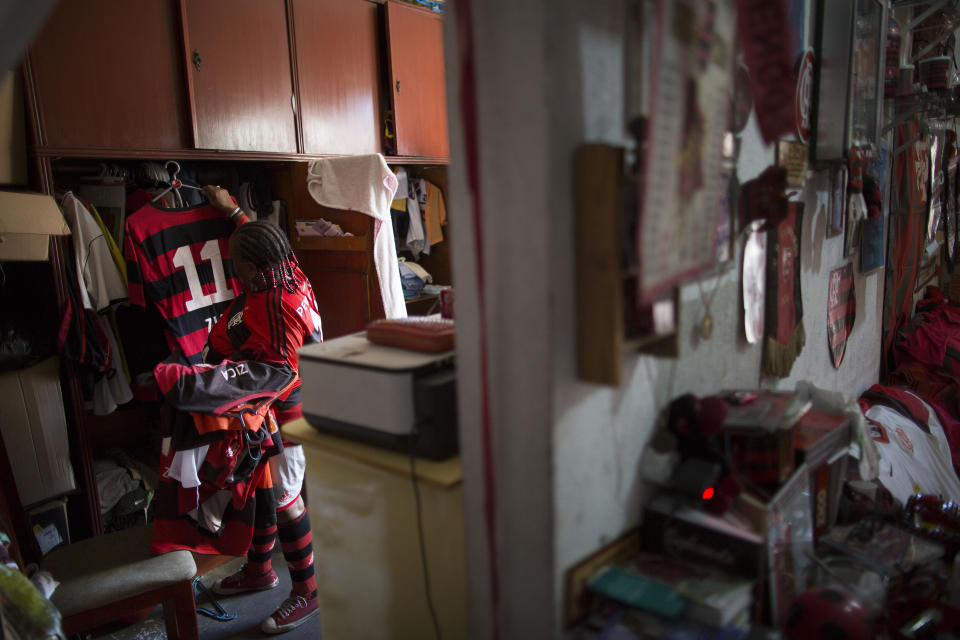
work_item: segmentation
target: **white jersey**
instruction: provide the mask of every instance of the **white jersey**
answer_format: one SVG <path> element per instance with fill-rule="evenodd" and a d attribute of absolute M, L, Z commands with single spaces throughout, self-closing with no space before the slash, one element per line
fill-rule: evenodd
<path fill-rule="evenodd" d="M 884 405 L 873 405 L 865 413 L 869 430 L 873 436 L 880 459 L 879 481 L 895 498 L 904 504 L 913 493 L 937 494 L 946 499 L 960 500 L 960 482 L 953 468 L 949 445 L 944 431 L 933 408 L 924 402 L 929 415 L 928 422 L 930 433 L 926 433 L 909 418 Z"/>

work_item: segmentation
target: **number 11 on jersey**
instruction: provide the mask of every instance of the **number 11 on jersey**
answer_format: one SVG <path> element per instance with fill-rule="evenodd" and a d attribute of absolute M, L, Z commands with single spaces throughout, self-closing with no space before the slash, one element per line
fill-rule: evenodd
<path fill-rule="evenodd" d="M 181 246 L 175 251 L 172 263 L 176 268 L 183 268 L 188 281 L 190 297 L 185 303 L 187 312 L 192 311 L 235 298 L 235 294 L 227 285 L 218 240 L 208 240 L 201 249 L 200 256 L 203 261 L 209 261 L 213 272 L 215 291 L 208 294 L 204 294 L 199 278 L 198 271 L 189 246 Z"/>

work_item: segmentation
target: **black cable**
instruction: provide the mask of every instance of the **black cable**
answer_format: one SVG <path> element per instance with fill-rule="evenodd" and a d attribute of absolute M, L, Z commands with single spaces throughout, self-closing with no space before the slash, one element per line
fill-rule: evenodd
<path fill-rule="evenodd" d="M 414 444 L 419 434 L 415 429 L 411 434 L 409 448 L 410 472 L 415 500 L 418 535 L 422 567 L 425 585 L 425 593 L 436 639 L 441 640 L 441 632 L 432 597 L 426 553 L 425 537 L 422 519 L 422 509 L 417 476 L 415 469 L 415 463 Z"/>

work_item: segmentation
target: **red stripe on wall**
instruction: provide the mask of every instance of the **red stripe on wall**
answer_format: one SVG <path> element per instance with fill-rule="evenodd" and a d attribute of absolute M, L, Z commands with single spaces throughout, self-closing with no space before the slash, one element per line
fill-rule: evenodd
<path fill-rule="evenodd" d="M 476 74 L 475 67 L 471 0 L 462 0 L 457 4 L 456 15 L 457 38 L 460 75 L 459 99 L 462 121 L 467 180 L 471 202 L 471 213 L 473 226 L 478 293 L 478 309 L 480 368 L 481 430 L 485 525 L 489 560 L 488 564 L 491 600 L 491 626 L 493 638 L 499 639 L 499 584 L 496 536 L 496 500 L 493 449 L 489 401 L 487 327 L 485 304 L 485 268 L 480 189 L 478 116 L 476 98 Z"/>

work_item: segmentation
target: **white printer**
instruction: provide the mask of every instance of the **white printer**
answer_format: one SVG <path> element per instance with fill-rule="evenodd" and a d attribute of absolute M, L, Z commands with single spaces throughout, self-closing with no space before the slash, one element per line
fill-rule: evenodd
<path fill-rule="evenodd" d="M 304 414 L 308 422 L 318 430 L 435 460 L 448 458 L 458 452 L 457 421 L 454 352 L 424 353 L 370 343 L 365 336 L 365 331 L 302 347 L 299 352 Z"/>

